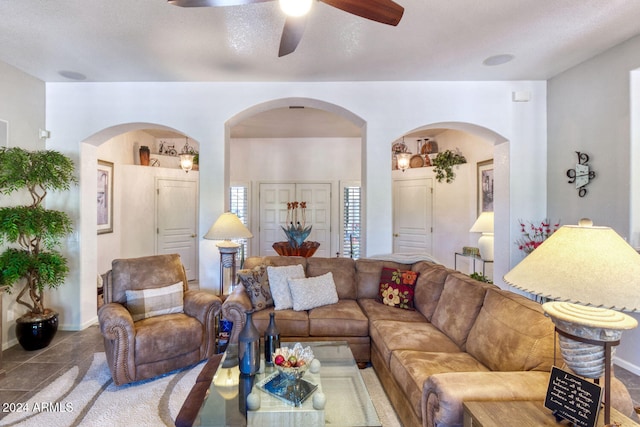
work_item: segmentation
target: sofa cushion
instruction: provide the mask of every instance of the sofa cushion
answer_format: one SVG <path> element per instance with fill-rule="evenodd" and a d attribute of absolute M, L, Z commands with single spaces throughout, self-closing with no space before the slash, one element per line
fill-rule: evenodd
<path fill-rule="evenodd" d="M 482 283 L 474 280 L 467 276 L 459 273 L 452 273 L 447 278 L 441 295 L 431 320 L 434 325 L 452 339 L 460 348 L 464 350 L 469 332 L 482 306 L 486 290 Z"/>
<path fill-rule="evenodd" d="M 414 302 L 415 284 L 420 273 L 409 270 L 394 269 L 384 267 L 381 272 L 380 283 L 378 297 L 378 301 L 388 306 L 411 310 L 414 310 Z"/>
<path fill-rule="evenodd" d="M 183 312 L 183 286 L 183 282 L 179 282 L 172 285 L 162 287 L 139 290 L 125 290 L 127 309 L 131 314 L 134 321 L 156 316 L 167 314 Z"/>
<path fill-rule="evenodd" d="M 431 375 L 449 372 L 469 372 L 488 371 L 488 368 L 484 366 L 467 353 L 437 353 L 408 350 L 399 350 L 392 353 L 389 365 L 390 372 L 410 403 L 418 419 L 422 419 L 422 396 L 424 383 Z"/>
<path fill-rule="evenodd" d="M 426 322 L 414 322 L 409 325 L 403 321 L 395 320 L 378 320 L 370 322 L 370 334 L 372 342 L 378 349 L 385 362 L 388 365 L 392 352 L 399 350 L 417 350 L 431 352 L 456 353 L 461 351 L 457 344 L 431 324 Z"/>
<path fill-rule="evenodd" d="M 331 272 L 333 273 L 333 279 L 335 283 L 339 299 L 357 299 L 355 262 L 350 258 L 328 258 L 312 257 L 307 259 L 306 276 L 309 277 L 319 276 Z"/>
<path fill-rule="evenodd" d="M 489 289 L 487 292 L 483 306 L 469 334 L 467 341 L 467 351 L 492 370 L 503 371 L 550 370 L 553 363 L 554 345 L 554 326 L 551 320 L 545 316 L 540 304 L 509 291 Z"/>
<path fill-rule="evenodd" d="M 250 269 L 243 269 L 238 271 L 237 276 L 244 287 L 251 301 L 254 310 L 258 311 L 274 305 L 267 274 L 267 266 L 262 264 Z"/>
<path fill-rule="evenodd" d="M 291 309 L 276 311 L 275 320 L 281 337 L 305 337 L 309 336 L 309 322 L 308 313 L 304 311 L 297 312 Z M 274 307 L 269 308 L 258 312 L 253 313 L 253 321 L 260 335 L 263 335 L 269 323 L 269 314 L 274 311 Z"/>
<path fill-rule="evenodd" d="M 415 309 L 422 313 L 430 322 L 444 287 L 445 279 L 452 272 L 442 265 L 436 264 L 429 262 L 424 261 L 416 263 L 412 266 L 412 270 L 420 273 L 416 286 L 414 300 Z"/>
<path fill-rule="evenodd" d="M 281 266 L 268 266 L 267 268 L 268 278 L 272 296 L 276 310 L 283 310 L 293 308 L 293 303 L 289 287 L 288 280 L 294 278 L 305 278 L 305 273 L 302 265 L 294 264 L 295 265 Z"/>
<path fill-rule="evenodd" d="M 332 273 L 329 272 L 320 276 L 297 279 L 292 278 L 288 279 L 289 287 L 293 303 L 293 310 L 298 311 L 308 310 L 325 305 L 338 303 L 338 296 Z"/>
<path fill-rule="evenodd" d="M 355 261 L 357 278 L 357 299 L 368 298 L 375 299 L 379 292 L 380 277 L 383 267 L 398 269 L 410 269 L 411 266 L 395 262 L 370 259 L 359 259 Z"/>
<path fill-rule="evenodd" d="M 314 336 L 323 337 L 327 336 L 334 337 L 345 337 L 350 336 L 367 337 L 369 334 L 369 323 L 366 317 L 355 300 L 344 299 L 339 301 L 335 304 L 315 308 L 309 311 L 309 335 Z"/>
<path fill-rule="evenodd" d="M 425 318 L 418 310 L 399 310 L 395 308 L 381 304 L 376 299 L 359 299 L 358 303 L 370 322 L 376 320 L 394 320 L 406 322 L 426 322 Z"/>
<path fill-rule="evenodd" d="M 143 364 L 167 360 L 190 352 L 199 349 L 203 340 L 203 325 L 195 318 L 182 313 L 151 317 L 141 320 L 136 325 L 135 354 L 135 362 L 136 366 Z M 171 325 L 172 334 L 165 334 L 167 325 Z"/>

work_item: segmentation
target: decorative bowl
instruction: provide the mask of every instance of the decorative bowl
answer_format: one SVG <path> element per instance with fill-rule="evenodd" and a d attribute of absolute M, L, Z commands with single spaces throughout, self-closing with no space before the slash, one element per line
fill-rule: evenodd
<path fill-rule="evenodd" d="M 288 381 L 296 381 L 301 379 L 309 368 L 311 363 L 314 359 L 313 353 L 310 347 L 303 348 L 300 343 L 296 343 L 293 348 L 283 347 L 276 349 L 272 356 L 274 363 L 280 374 Z"/>

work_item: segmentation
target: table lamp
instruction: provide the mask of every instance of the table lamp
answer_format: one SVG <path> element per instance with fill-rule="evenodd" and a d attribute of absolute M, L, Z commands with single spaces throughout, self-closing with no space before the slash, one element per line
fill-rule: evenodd
<path fill-rule="evenodd" d="M 251 233 L 234 213 L 226 212 L 219 217 L 209 230 L 204 237 L 205 239 L 221 241 L 216 244 L 220 252 L 220 295 L 224 294 L 224 274 L 225 268 L 230 268 L 230 279 L 232 285 L 234 283 L 236 274 L 236 265 L 235 260 L 240 244 L 231 240 L 238 239 L 246 239 L 254 237 Z"/>
<path fill-rule="evenodd" d="M 579 226 L 563 226 L 504 276 L 505 282 L 521 290 L 555 301 L 542 304 L 542 308 L 552 320 L 559 335 L 561 353 L 566 364 L 578 375 L 597 380 L 605 374 L 604 394 L 605 424 L 610 423 L 610 406 L 611 360 L 612 347 L 619 344 L 623 330 L 634 329 L 637 325 L 637 320 L 619 311 L 640 312 L 640 255 L 610 227 L 595 227 L 589 219 L 581 219 Z"/>
<path fill-rule="evenodd" d="M 481 258 L 486 261 L 494 261 L 494 212 L 482 212 L 473 225 L 469 232 L 476 233 L 482 233 L 482 234 L 478 241 L 478 246 Z"/>

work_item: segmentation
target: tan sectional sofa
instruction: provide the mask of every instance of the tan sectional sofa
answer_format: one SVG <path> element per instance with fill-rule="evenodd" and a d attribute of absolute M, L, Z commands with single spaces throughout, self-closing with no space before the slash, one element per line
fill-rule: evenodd
<path fill-rule="evenodd" d="M 463 400 L 544 400 L 552 364 L 563 365 L 559 351 L 554 362 L 554 325 L 544 314 L 540 305 L 522 296 L 476 280 L 441 265 L 426 261 L 411 263 L 368 259 L 276 257 L 250 257 L 243 267 L 250 269 L 262 264 L 278 266 L 296 264 L 302 264 L 308 278 L 332 271 L 340 302 L 306 311 L 276 310 L 277 325 L 285 341 L 303 341 L 341 340 L 348 341 L 358 363 L 371 363 L 404 426 L 461 426 L 463 414 L 462 404 Z M 415 290 L 415 311 L 387 306 L 376 300 L 382 267 L 419 272 Z M 234 342 L 245 321 L 245 311 L 253 309 L 245 289 L 240 284 L 222 305 L 223 316 L 234 322 L 230 341 Z M 631 415 L 633 411 L 632 401 L 624 385 L 615 380 L 612 401 L 614 406 L 624 414 Z M 255 312 L 252 319 L 262 334 L 274 307 Z"/>

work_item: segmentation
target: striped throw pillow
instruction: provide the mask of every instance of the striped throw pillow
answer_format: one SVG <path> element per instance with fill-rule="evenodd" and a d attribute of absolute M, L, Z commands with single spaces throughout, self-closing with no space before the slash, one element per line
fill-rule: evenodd
<path fill-rule="evenodd" d="M 170 313 L 183 313 L 183 283 L 179 282 L 165 287 L 141 290 L 125 290 L 127 303 L 127 307 L 132 316 L 134 321 Z"/>

